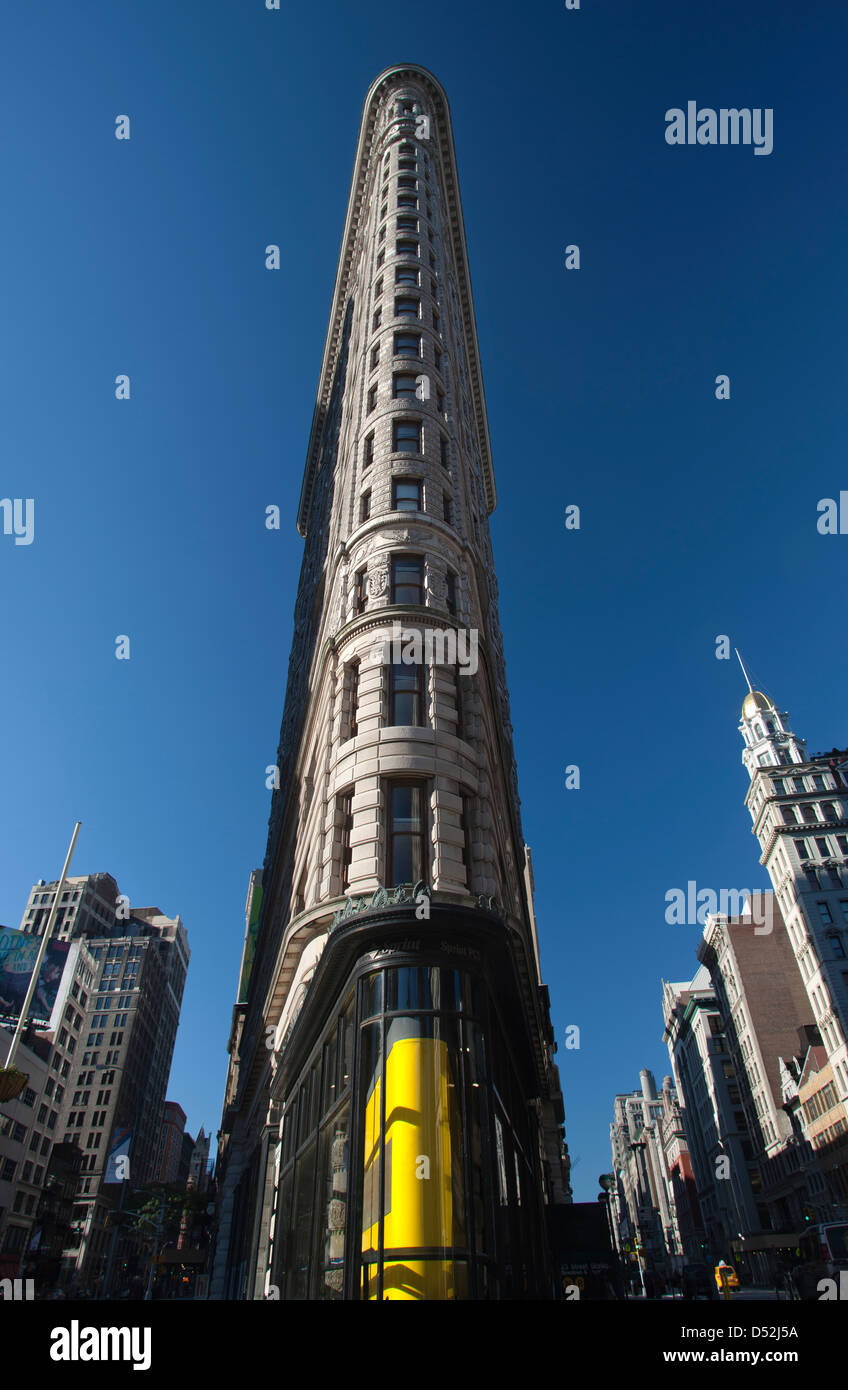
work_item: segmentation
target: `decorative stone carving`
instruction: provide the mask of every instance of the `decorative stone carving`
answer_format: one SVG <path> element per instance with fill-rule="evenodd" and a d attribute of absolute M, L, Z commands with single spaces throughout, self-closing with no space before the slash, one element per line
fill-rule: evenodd
<path fill-rule="evenodd" d="M 446 597 L 446 583 L 444 575 L 431 567 L 428 567 L 427 574 L 427 589 L 439 603 L 443 605 Z"/>
<path fill-rule="evenodd" d="M 368 590 L 370 598 L 379 598 L 387 593 L 389 581 L 389 570 L 387 564 L 381 562 L 368 569 Z"/>

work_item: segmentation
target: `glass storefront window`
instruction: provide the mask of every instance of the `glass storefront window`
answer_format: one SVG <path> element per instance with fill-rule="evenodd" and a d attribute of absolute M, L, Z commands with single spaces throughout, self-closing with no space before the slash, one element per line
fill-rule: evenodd
<path fill-rule="evenodd" d="M 357 1011 L 352 993 L 316 1042 L 308 1065 L 287 1098 L 272 1268 L 284 1299 L 337 1300 L 351 1294 L 369 1300 L 443 1300 L 533 1296 L 543 1288 L 541 1211 L 533 1132 L 512 1052 L 481 977 L 450 965 L 414 964 L 374 968 L 359 977 Z"/>
<path fill-rule="evenodd" d="M 350 1082 L 353 1056 L 354 1022 L 354 1002 L 352 996 L 347 1004 L 339 1023 L 341 1048 L 340 1059 L 340 1092 L 344 1092 Z"/>
<path fill-rule="evenodd" d="M 348 1102 L 337 1115 L 323 1126 L 319 1138 L 318 1179 L 318 1210 L 315 1228 L 316 1245 L 313 1264 L 313 1286 L 312 1297 L 318 1300 L 338 1300 L 342 1298 L 347 1220 L 350 1139 L 349 1127 L 350 1107 Z"/>
<path fill-rule="evenodd" d="M 383 1010 L 383 972 L 377 972 L 367 977 L 363 984 L 362 1009 L 362 1018 L 369 1018 L 381 1014 Z"/>
<path fill-rule="evenodd" d="M 291 1222 L 291 1257 L 287 1297 L 299 1300 L 308 1298 L 308 1282 L 311 1247 L 310 1239 L 313 1215 L 316 1155 L 316 1144 L 314 1139 L 296 1162 L 294 1178 L 294 1195 Z"/>
<path fill-rule="evenodd" d="M 360 1113 L 364 1120 L 364 1134 L 361 1203 L 362 1254 L 378 1251 L 379 1237 L 380 1196 L 382 1172 L 382 1147 L 380 1142 L 382 1129 L 382 1026 L 378 1023 L 364 1026 L 360 1033 L 359 1089 Z"/>
<path fill-rule="evenodd" d="M 469 1296 L 467 1208 L 469 1185 L 466 1156 L 476 1150 L 478 1188 L 482 1186 L 480 1110 L 479 1096 L 475 1108 L 476 1140 L 467 1133 L 466 1112 L 474 1083 L 471 1047 L 479 1059 L 477 1039 L 466 1040 L 458 1014 L 463 996 L 460 972 L 433 966 L 394 967 L 385 971 L 386 1014 L 381 1034 L 377 1023 L 365 1024 L 361 1031 L 361 1094 L 365 1097 L 362 1205 L 362 1252 L 361 1295 L 368 1299 L 450 1299 Z M 376 989 L 373 976 L 363 981 L 365 1008 L 370 1010 Z M 483 1232 L 484 1222 L 477 1221 L 474 1229 Z"/>
<path fill-rule="evenodd" d="M 323 1069 L 321 1113 L 322 1117 L 334 1106 L 339 1096 L 338 1083 L 338 1029 L 334 1027 L 323 1049 Z"/>

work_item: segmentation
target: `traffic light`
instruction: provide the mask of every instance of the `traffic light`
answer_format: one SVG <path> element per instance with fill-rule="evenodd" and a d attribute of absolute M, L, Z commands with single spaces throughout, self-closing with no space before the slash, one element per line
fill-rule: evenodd
<path fill-rule="evenodd" d="M 803 1209 L 804 1220 L 806 1224 L 812 1222 L 814 1213 L 813 1214 L 813 1209 L 809 1206 L 805 1206 Z"/>

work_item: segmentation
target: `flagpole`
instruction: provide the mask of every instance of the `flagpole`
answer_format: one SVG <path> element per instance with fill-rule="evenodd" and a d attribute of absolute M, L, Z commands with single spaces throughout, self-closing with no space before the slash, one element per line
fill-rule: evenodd
<path fill-rule="evenodd" d="M 75 826 L 61 875 L 33 969 L 28 990 L 23 1005 L 6 1062 L 6 1070 L 12 1067 L 24 1029 L 46 950 L 52 931 L 59 904 L 81 825 L 78 820 Z"/>

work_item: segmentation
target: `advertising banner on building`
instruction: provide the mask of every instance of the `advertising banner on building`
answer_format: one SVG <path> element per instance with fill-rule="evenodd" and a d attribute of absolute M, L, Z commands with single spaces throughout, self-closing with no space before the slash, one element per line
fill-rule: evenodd
<path fill-rule="evenodd" d="M 20 1016 L 40 946 L 40 937 L 0 926 L 0 1018 L 4 1021 L 17 1021 Z M 45 1025 L 49 1023 L 68 958 L 70 942 L 56 940 L 48 944 L 29 1011 L 29 1021 Z"/>
<path fill-rule="evenodd" d="M 132 1131 L 128 1128 L 122 1128 L 114 1131 L 103 1180 L 106 1184 L 126 1181 L 130 1176 L 130 1149 L 132 1138 Z"/>

